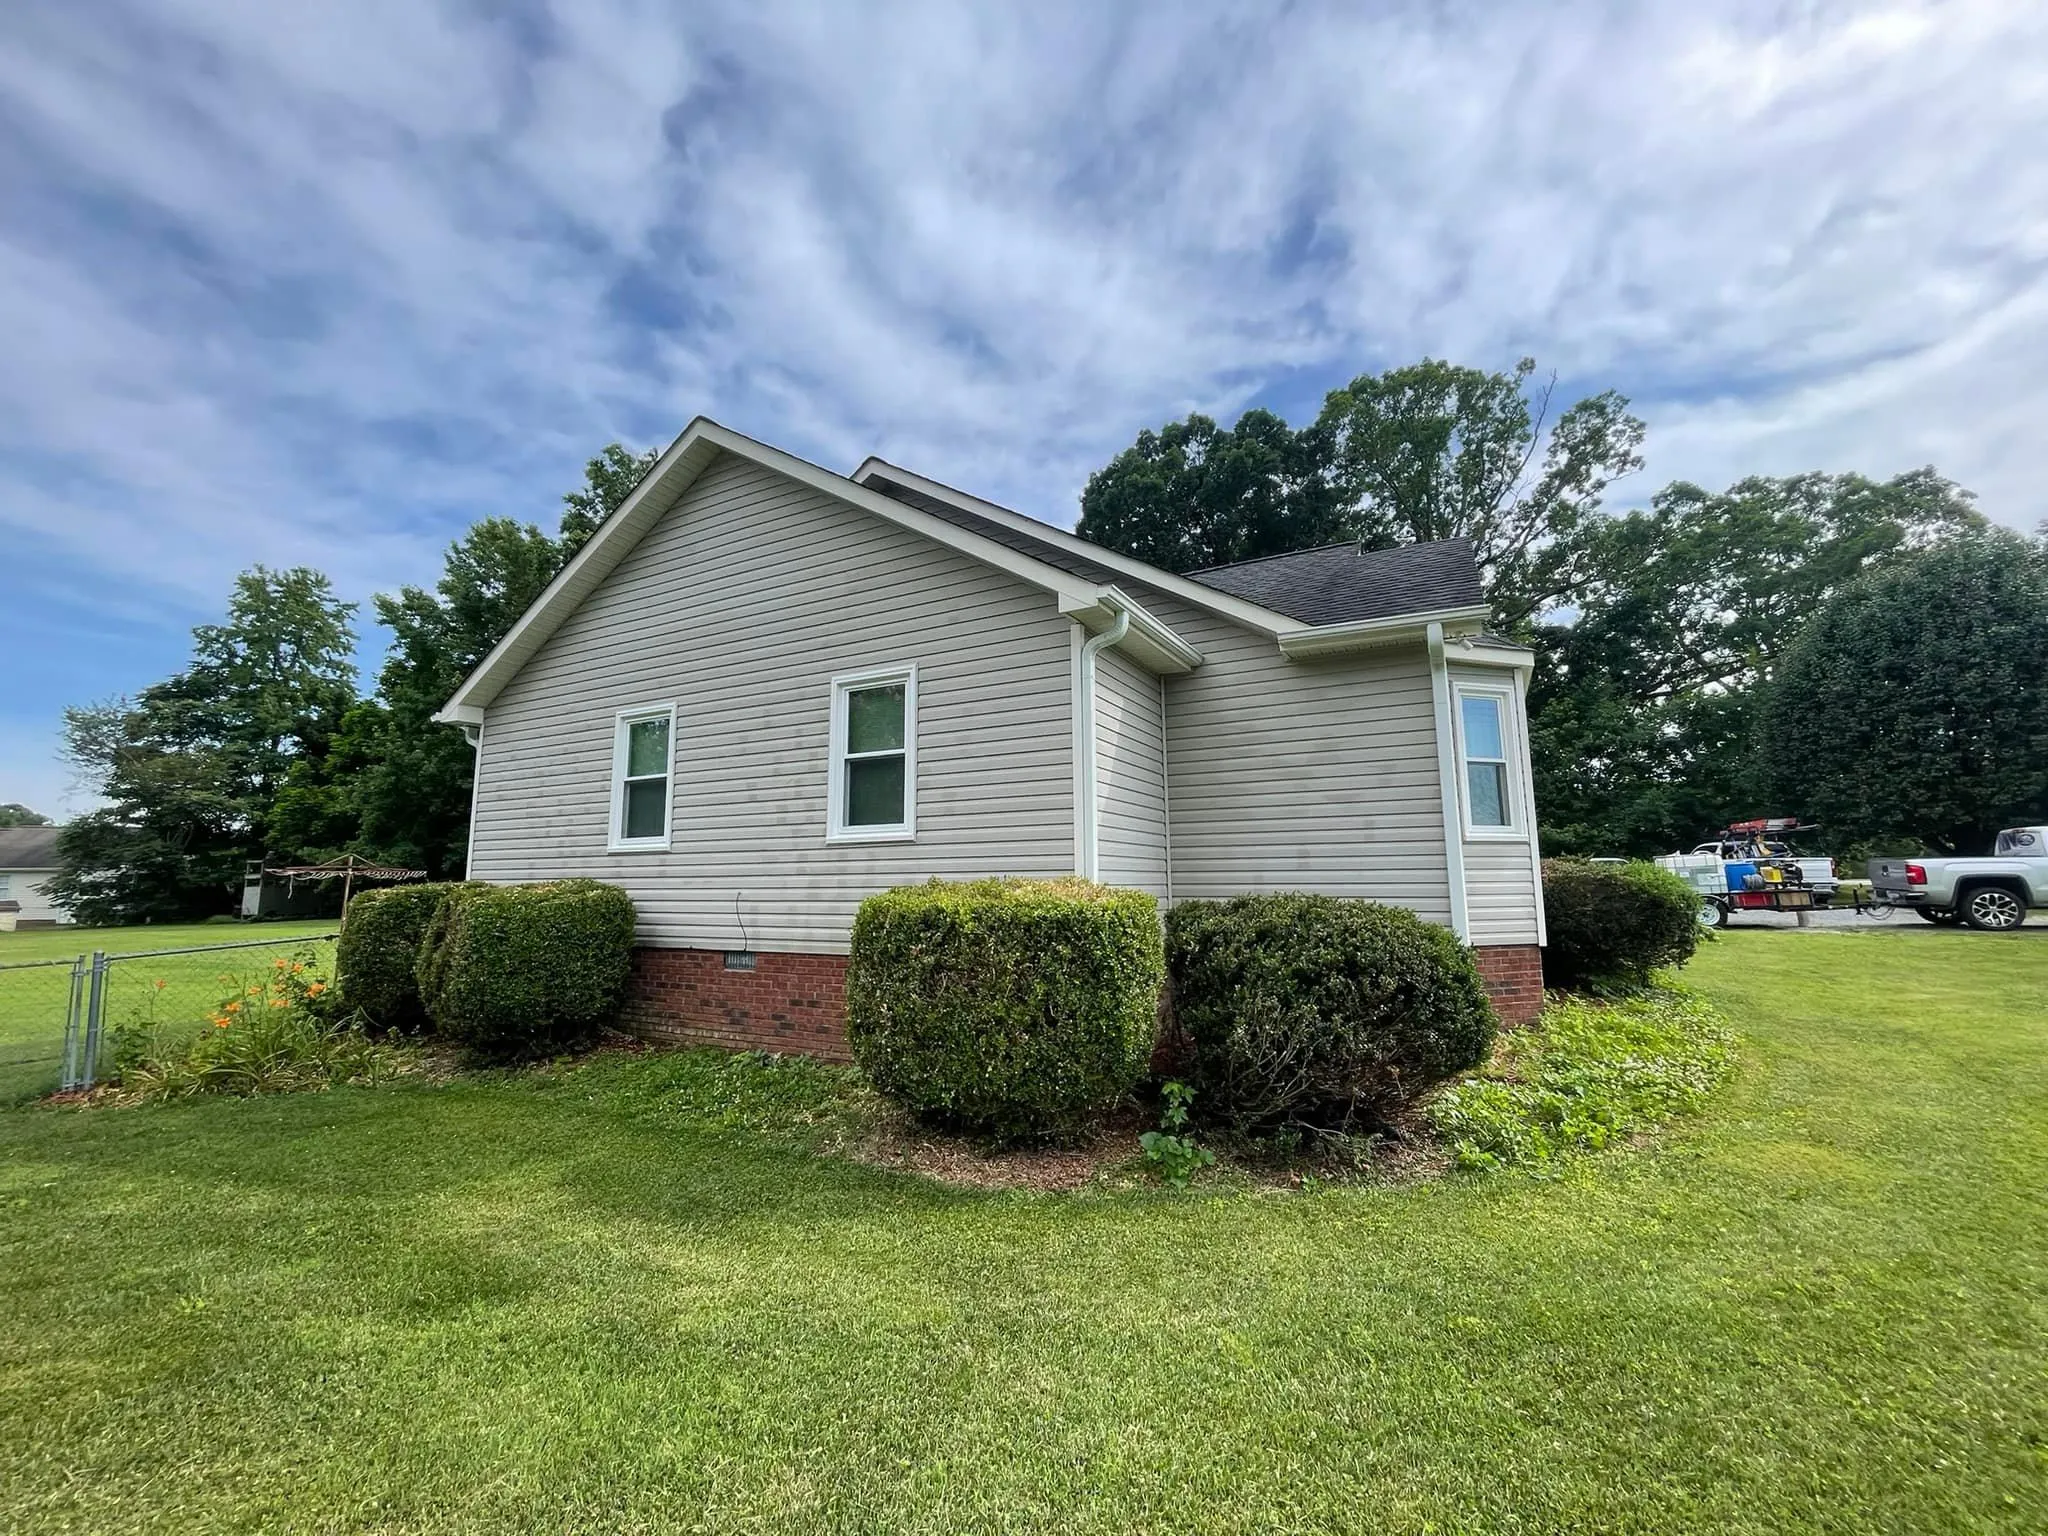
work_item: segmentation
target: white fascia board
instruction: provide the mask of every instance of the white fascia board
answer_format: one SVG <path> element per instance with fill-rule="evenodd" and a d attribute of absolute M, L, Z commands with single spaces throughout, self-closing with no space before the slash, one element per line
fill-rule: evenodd
<path fill-rule="evenodd" d="M 1182 577 L 1089 541 L 1063 529 L 871 456 L 849 477 L 858 484 L 878 475 L 1049 543 L 1251 629 L 1273 637 L 1305 631 L 1307 626 L 1284 614 Z"/>
<path fill-rule="evenodd" d="M 1129 616 L 1129 630 L 1116 646 L 1154 674 L 1178 674 L 1192 671 L 1203 662 L 1203 653 L 1113 585 L 1085 594 L 1072 594 L 1062 599 L 1060 611 L 1078 620 L 1091 634 L 1108 629 L 1120 614 Z"/>
<path fill-rule="evenodd" d="M 1446 638 L 1448 659 L 1456 665 L 1489 667 L 1520 672 L 1532 672 L 1535 662 L 1535 652 L 1525 647 L 1494 644 L 1479 645 L 1472 635 Z"/>
<path fill-rule="evenodd" d="M 1301 659 L 1426 639 L 1431 625 L 1469 624 L 1475 627 L 1485 620 L 1489 611 L 1483 604 L 1310 628 L 1279 637 L 1280 650 L 1291 659 Z"/>
<path fill-rule="evenodd" d="M 676 504 L 720 451 L 731 453 L 926 537 L 1054 594 L 1062 606 L 1081 590 L 1094 596 L 1094 589 L 1067 572 L 855 483 L 844 477 L 698 416 L 462 684 L 435 718 L 450 723 L 470 722 L 468 711 L 485 708 L 519 668 L 602 581 L 663 514 Z"/>

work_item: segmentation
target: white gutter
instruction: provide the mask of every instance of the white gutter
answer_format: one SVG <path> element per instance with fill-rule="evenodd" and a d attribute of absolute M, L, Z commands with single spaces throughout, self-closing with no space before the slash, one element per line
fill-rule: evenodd
<path fill-rule="evenodd" d="M 1280 636 L 1278 642 L 1283 653 L 1292 660 L 1423 638 L 1426 631 L 1437 636 L 1432 643 L 1441 648 L 1443 623 L 1465 621 L 1475 625 L 1484 621 L 1490 610 L 1483 605 L 1458 607 L 1366 620 L 1304 628 Z"/>
<path fill-rule="evenodd" d="M 1466 899 L 1462 828 L 1458 797 L 1458 768 L 1452 728 L 1451 692 L 1447 665 L 1443 623 L 1431 620 L 1426 630 L 1431 676 L 1433 709 L 1446 859 L 1451 928 L 1460 940 L 1469 942 L 1469 924 Z"/>
<path fill-rule="evenodd" d="M 1080 835 L 1080 876 L 1091 881 L 1099 879 L 1099 799 L 1094 692 L 1097 653 L 1120 642 L 1131 629 L 1131 615 L 1120 610 L 1109 628 L 1083 642 L 1080 652 L 1077 707 L 1079 714 L 1078 744 L 1081 755 L 1080 803 L 1077 807 Z"/>

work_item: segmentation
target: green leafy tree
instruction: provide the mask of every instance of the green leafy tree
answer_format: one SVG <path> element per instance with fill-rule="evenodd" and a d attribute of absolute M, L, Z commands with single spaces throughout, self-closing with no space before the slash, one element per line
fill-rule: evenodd
<path fill-rule="evenodd" d="M 564 561 L 575 554 L 610 514 L 616 510 L 661 457 L 661 449 L 650 449 L 636 453 L 614 441 L 586 464 L 584 486 L 563 496 L 565 507 L 559 529 L 561 557 Z"/>
<path fill-rule="evenodd" d="M 2048 543 L 1990 530 L 1898 556 L 1850 583 L 1820 608 L 1787 650 L 1760 708 L 1758 747 L 1769 787 L 1780 804 L 1819 821 L 1839 837 L 1865 843 L 1910 836 L 1946 852 L 1988 852 L 2000 827 L 2048 822 Z"/>
<path fill-rule="evenodd" d="M 1531 691 L 1531 744 L 1546 847 L 1551 852 L 1648 855 L 1688 844 L 1732 817 L 1780 809 L 1756 774 L 1752 693 L 1809 616 L 1846 584 L 1887 557 L 1983 527 L 1967 493 L 1925 468 L 1879 482 L 1854 474 L 1745 479 L 1721 494 L 1680 482 L 1657 494 L 1648 510 L 1594 520 L 1580 531 L 1575 616 L 1533 632 L 1540 658 Z"/>
<path fill-rule="evenodd" d="M 1271 412 L 1252 409 L 1226 430 L 1202 414 L 1139 434 L 1136 443 L 1091 477 L 1083 494 L 1080 536 L 1177 573 L 1316 546 L 1353 536 L 1354 526 L 1340 510 L 1329 478 L 1327 443 L 1314 428 L 1298 434 Z"/>
<path fill-rule="evenodd" d="M 105 806 L 68 824 L 58 844 L 65 870 L 50 883 L 50 894 L 87 922 L 116 923 L 201 916 L 224 909 L 246 859 L 263 851 L 278 793 L 297 765 L 324 757 L 354 695 L 352 606 L 336 599 L 326 578 L 304 567 L 276 572 L 259 566 L 237 578 L 224 623 L 195 628 L 192 661 L 185 670 L 133 698 L 66 712 L 66 757 Z"/>
<path fill-rule="evenodd" d="M 558 539 L 529 523 L 501 517 L 481 520 L 448 549 L 441 578 L 432 589 L 410 586 L 373 600 L 378 619 L 394 636 L 378 678 L 377 696 L 351 709 L 327 756 L 304 763 L 280 796 L 277 815 L 289 843 L 309 859 L 353 851 L 450 878 L 465 868 L 474 753 L 461 732 L 432 718 L 598 526 L 617 509 L 660 455 L 658 450 L 635 453 L 614 442 L 586 463 L 584 485 L 565 495 Z"/>
<path fill-rule="evenodd" d="M 393 641 L 379 676 L 378 696 L 350 714 L 335 759 L 347 807 L 356 819 L 355 847 L 444 878 L 461 874 L 466 858 L 474 752 L 461 732 L 432 718 L 551 580 L 563 561 L 562 548 L 537 527 L 499 517 L 477 523 L 448 550 L 442 576 L 431 591 L 413 586 L 375 600 L 378 619 L 392 631 Z"/>
<path fill-rule="evenodd" d="M 1514 630 L 1572 595 L 1577 588 L 1577 535 L 1597 511 L 1611 482 L 1639 468 L 1644 429 L 1620 394 L 1609 390 L 1578 401 L 1549 421 L 1554 381 L 1532 388 L 1535 362 L 1524 357 L 1511 372 L 1489 372 L 1431 359 L 1359 378 L 1329 395 L 1313 432 L 1326 447 L 1339 505 L 1362 539 L 1376 546 L 1461 538 L 1472 541 L 1497 623 Z"/>
<path fill-rule="evenodd" d="M 1145 433 L 1087 482 L 1078 531 L 1085 538 L 1172 570 L 1184 571 L 1355 538 L 1373 548 L 1459 537 L 1472 540 L 1498 623 L 1514 628 L 1572 593 L 1576 539 L 1613 479 L 1639 468 L 1643 426 L 1612 391 L 1582 399 L 1550 421 L 1551 386 L 1533 387 L 1534 362 L 1525 358 L 1510 372 L 1490 372 L 1429 360 L 1357 379 L 1328 395 L 1317 421 L 1297 431 L 1266 410 L 1247 411 L 1228 431 L 1200 414 Z"/>
<path fill-rule="evenodd" d="M 0 804 L 0 828 L 21 827 L 38 827 L 51 825 L 50 819 L 19 803 Z"/>

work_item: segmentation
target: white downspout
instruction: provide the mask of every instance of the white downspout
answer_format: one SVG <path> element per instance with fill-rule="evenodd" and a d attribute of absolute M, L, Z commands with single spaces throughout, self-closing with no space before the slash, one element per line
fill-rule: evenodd
<path fill-rule="evenodd" d="M 1077 809 L 1080 831 L 1081 854 L 1079 874 L 1090 882 L 1099 879 L 1099 802 L 1094 693 L 1096 656 L 1101 650 L 1119 643 L 1130 630 L 1129 612 L 1119 612 L 1108 629 L 1088 639 L 1080 649 L 1077 707 L 1080 715 L 1079 744 L 1081 755 L 1081 802 Z"/>
<path fill-rule="evenodd" d="M 1458 797 L 1458 769 L 1452 727 L 1451 696 L 1442 623 L 1434 620 L 1426 626 L 1445 847 L 1451 928 L 1460 940 L 1469 942 L 1469 924 L 1466 899 L 1462 827 Z"/>
<path fill-rule="evenodd" d="M 483 726 L 480 722 L 475 724 L 463 723 L 460 727 L 473 752 L 472 798 L 468 823 L 468 834 L 465 847 L 465 864 L 463 877 L 466 881 L 472 878 L 475 850 L 477 804 L 481 787 L 481 759 Z"/>

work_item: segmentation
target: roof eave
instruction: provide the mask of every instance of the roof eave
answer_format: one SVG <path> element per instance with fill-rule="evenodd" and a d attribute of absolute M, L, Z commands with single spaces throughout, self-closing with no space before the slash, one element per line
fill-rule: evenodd
<path fill-rule="evenodd" d="M 1052 593 L 1062 606 L 1100 591 L 1094 583 L 855 483 L 846 478 L 699 416 L 680 434 L 634 490 L 605 521 L 449 699 L 435 718 L 445 723 L 475 724 L 503 687 L 576 606 L 586 599 L 662 515 L 675 505 L 720 451 L 734 454 L 931 539 Z"/>
<path fill-rule="evenodd" d="M 1115 586 L 1099 588 L 1084 601 L 1074 597 L 1062 602 L 1061 611 L 1078 620 L 1092 634 L 1108 629 L 1120 613 L 1130 618 L 1130 627 L 1118 646 L 1154 674 L 1177 675 L 1189 672 L 1202 665 L 1203 653 Z"/>
<path fill-rule="evenodd" d="M 1373 648 L 1410 641 L 1424 640 L 1430 623 L 1479 626 L 1487 619 L 1489 610 L 1483 603 L 1404 614 L 1305 629 L 1279 637 L 1280 650 L 1290 659 L 1307 659 Z"/>
<path fill-rule="evenodd" d="M 858 484 L 877 474 L 988 519 L 1039 538 L 1114 571 L 1253 630 L 1275 638 L 1302 628 L 1301 623 L 1282 612 L 1090 542 L 1068 531 L 910 471 L 877 456 L 870 456 L 849 477 Z"/>

